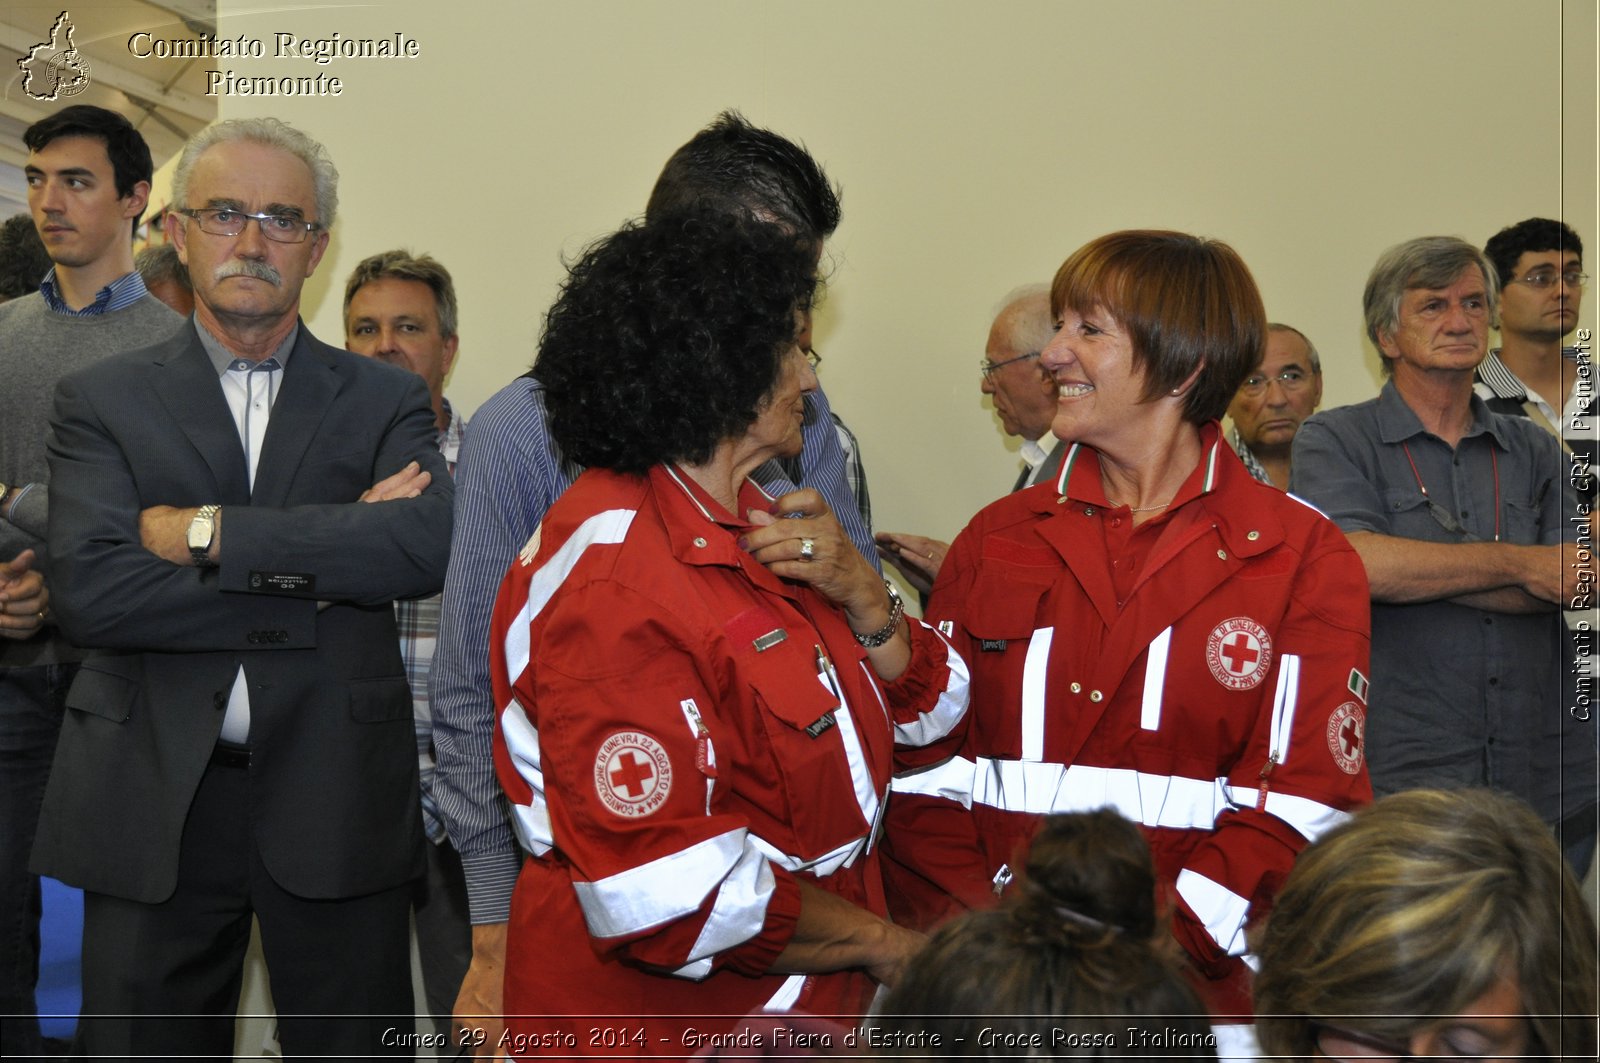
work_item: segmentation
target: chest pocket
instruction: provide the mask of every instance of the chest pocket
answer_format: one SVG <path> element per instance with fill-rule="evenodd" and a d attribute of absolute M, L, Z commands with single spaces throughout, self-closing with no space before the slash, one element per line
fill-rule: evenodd
<path fill-rule="evenodd" d="M 1022 579 L 1003 566 L 991 566 L 980 572 L 962 615 L 955 622 L 965 641 L 957 646 L 971 670 L 972 707 L 969 714 L 973 748 L 1036 760 L 1042 753 L 1050 649 L 1055 633 L 1051 626 L 1041 626 L 1041 602 L 1050 586 L 1041 580 Z"/>
<path fill-rule="evenodd" d="M 837 670 L 827 658 L 819 665 L 810 630 L 791 630 L 789 639 L 765 651 L 741 655 L 738 673 L 749 689 L 766 749 L 758 764 L 744 765 L 754 793 L 742 795 L 749 799 L 752 831 L 768 856 L 791 871 L 809 870 L 820 877 L 851 864 L 869 845 L 882 807 L 882 793 L 888 779 L 875 777 L 866 754 L 863 727 L 889 726 L 878 704 L 857 704 L 843 694 Z M 840 667 L 857 668 L 854 658 Z"/>
<path fill-rule="evenodd" d="M 1382 493 L 1384 514 L 1389 526 L 1389 534 L 1399 537 L 1438 542 L 1463 541 L 1463 536 L 1446 531 L 1430 512 L 1427 499 L 1413 486 L 1384 489 Z"/>

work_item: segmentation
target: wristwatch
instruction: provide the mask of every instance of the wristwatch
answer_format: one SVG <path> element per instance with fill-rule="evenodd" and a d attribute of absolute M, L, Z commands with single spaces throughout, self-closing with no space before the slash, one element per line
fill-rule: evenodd
<path fill-rule="evenodd" d="M 890 614 L 888 622 L 881 628 L 868 634 L 854 634 L 859 644 L 868 649 L 880 647 L 892 639 L 904 614 L 904 603 L 897 589 L 889 580 L 885 579 L 884 583 L 890 603 Z"/>
<path fill-rule="evenodd" d="M 186 536 L 187 544 L 196 567 L 211 567 L 212 563 L 209 557 L 209 551 L 215 537 L 216 529 L 216 516 L 220 509 L 219 504 L 208 504 L 200 508 L 188 527 Z"/>

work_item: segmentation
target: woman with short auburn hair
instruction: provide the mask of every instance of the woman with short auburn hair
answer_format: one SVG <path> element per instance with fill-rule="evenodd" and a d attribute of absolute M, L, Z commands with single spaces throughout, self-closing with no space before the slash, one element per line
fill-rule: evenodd
<path fill-rule="evenodd" d="M 926 615 L 950 636 L 973 670 L 969 725 L 956 756 L 939 768 L 897 780 L 888 836 L 895 862 L 892 894 L 909 920 L 927 924 L 959 906 L 981 907 L 1003 892 L 1045 814 L 1110 806 L 1143 827 L 1154 855 L 1158 888 L 1176 903 L 1172 930 L 1214 1015 L 1249 1014 L 1245 925 L 1267 906 L 1302 846 L 1371 798 L 1362 743 L 1369 649 L 1368 590 L 1361 562 L 1337 528 L 1310 508 L 1251 478 L 1222 436 L 1217 419 L 1261 355 L 1267 317 L 1243 260 L 1226 244 L 1177 232 L 1138 229 L 1101 236 L 1070 256 L 1055 275 L 1050 297 L 1056 332 L 1039 359 L 1059 386 L 1053 433 L 1070 444 L 1057 477 L 1001 499 L 980 512 L 951 547 Z"/>

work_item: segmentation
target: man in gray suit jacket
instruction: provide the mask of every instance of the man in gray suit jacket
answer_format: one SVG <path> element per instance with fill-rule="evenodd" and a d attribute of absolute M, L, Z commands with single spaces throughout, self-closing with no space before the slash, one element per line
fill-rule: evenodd
<path fill-rule="evenodd" d="M 1052 477 L 1059 469 L 1065 446 L 1050 433 L 1057 406 L 1057 386 L 1052 376 L 1039 365 L 1038 357 L 1053 332 L 1047 285 L 1030 285 L 1015 291 L 1005 299 L 992 324 L 981 369 L 983 393 L 990 396 L 1005 434 L 1020 437 L 1024 466 L 1010 490 L 1017 491 Z M 947 542 L 909 533 L 879 532 L 876 537 L 881 557 L 891 562 L 922 595 L 925 602 L 950 546 Z"/>
<path fill-rule="evenodd" d="M 423 868 L 411 707 L 390 603 L 441 587 L 450 539 L 451 480 L 436 449 L 427 388 L 414 375 L 319 343 L 297 319 L 301 286 L 323 256 L 336 204 L 336 172 L 320 145 L 273 118 L 220 123 L 195 136 L 179 159 L 168 231 L 190 271 L 197 301 L 194 321 L 169 340 L 107 359 L 61 380 L 50 437 L 53 609 L 75 643 L 109 651 L 84 663 L 71 692 L 34 851 L 35 868 L 85 889 L 83 1050 L 95 1056 L 232 1056 L 233 1020 L 252 915 L 259 922 L 285 1054 L 381 1055 L 412 1013 L 408 958 L 409 883 Z"/>

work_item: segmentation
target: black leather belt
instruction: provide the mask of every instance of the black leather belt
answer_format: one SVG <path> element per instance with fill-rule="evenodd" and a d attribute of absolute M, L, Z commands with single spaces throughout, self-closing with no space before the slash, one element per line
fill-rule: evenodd
<path fill-rule="evenodd" d="M 248 769 L 250 762 L 250 748 L 246 745 L 230 743 L 219 740 L 214 748 L 209 762 L 215 766 L 240 769 Z"/>

